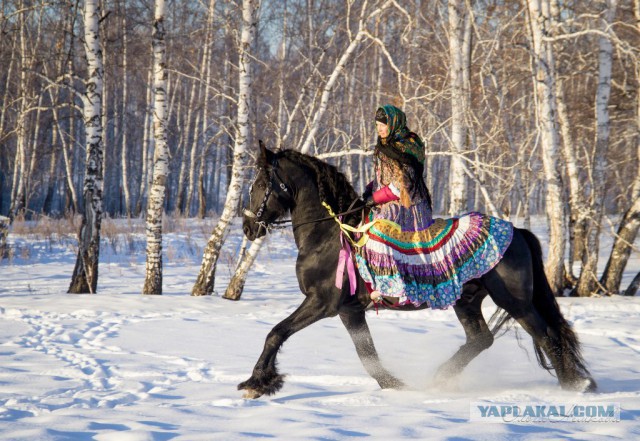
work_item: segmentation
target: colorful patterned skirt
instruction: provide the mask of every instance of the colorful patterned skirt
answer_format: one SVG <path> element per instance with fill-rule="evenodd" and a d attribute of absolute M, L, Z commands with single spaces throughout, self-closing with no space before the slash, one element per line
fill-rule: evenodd
<path fill-rule="evenodd" d="M 411 303 L 417 306 L 427 303 L 430 308 L 443 309 L 455 303 L 461 296 L 463 284 L 488 272 L 501 260 L 512 239 L 513 225 L 508 221 L 474 212 L 452 219 L 431 219 L 430 209 L 422 204 L 407 208 L 394 203 L 388 204 L 370 214 L 369 221 L 377 220 L 367 232 L 368 240 L 364 246 L 356 250 L 356 261 L 359 272 L 371 289 L 379 290 L 385 296 L 398 297 L 401 304 Z"/>

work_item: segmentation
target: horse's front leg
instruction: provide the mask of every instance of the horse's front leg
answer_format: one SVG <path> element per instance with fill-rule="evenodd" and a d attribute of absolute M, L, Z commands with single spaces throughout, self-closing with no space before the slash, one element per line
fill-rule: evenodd
<path fill-rule="evenodd" d="M 358 355 L 366 371 L 377 381 L 381 388 L 390 388 L 399 389 L 404 387 L 404 383 L 391 374 L 388 370 L 383 367 L 379 359 L 370 331 L 366 322 L 365 314 L 364 310 L 344 310 L 340 312 L 340 317 L 350 336 L 355 346 Z"/>
<path fill-rule="evenodd" d="M 279 374 L 276 365 L 276 357 L 279 350 L 286 340 L 292 335 L 319 320 L 336 314 L 335 309 L 333 311 L 315 296 L 309 295 L 297 309 L 288 317 L 274 327 L 267 336 L 263 350 L 253 370 L 251 377 L 238 385 L 238 390 L 245 390 L 244 398 L 254 399 L 264 395 L 272 395 L 281 389 L 284 383 L 284 375 Z"/>

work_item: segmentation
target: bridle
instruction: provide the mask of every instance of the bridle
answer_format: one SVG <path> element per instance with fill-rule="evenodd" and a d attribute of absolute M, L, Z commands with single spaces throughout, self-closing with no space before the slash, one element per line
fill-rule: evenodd
<path fill-rule="evenodd" d="M 280 177 L 278 173 L 278 166 L 277 159 L 274 158 L 271 164 L 271 168 L 269 174 L 269 179 L 265 193 L 258 209 L 255 213 L 245 207 L 243 214 L 247 217 L 253 219 L 259 228 L 263 228 L 268 232 L 274 230 L 287 228 L 288 224 L 292 223 L 292 219 L 276 220 L 268 223 L 261 219 L 270 197 L 274 189 L 278 189 L 282 192 L 291 196 L 292 193 L 284 182 Z M 339 217 L 355 213 L 362 210 L 365 207 L 357 204 L 361 199 L 355 199 L 351 204 L 347 211 L 325 217 L 304 222 L 296 225 L 294 229 L 304 225 L 326 221 L 330 220 L 334 220 Z M 255 180 L 259 175 L 259 171 L 251 186 L 255 185 Z M 352 208 L 356 205 L 359 205 L 355 208 Z"/>
<path fill-rule="evenodd" d="M 268 232 L 273 229 L 286 228 L 285 224 L 292 221 L 290 220 L 282 220 L 269 223 L 261 219 L 273 190 L 279 188 L 284 193 L 290 195 L 289 189 L 280 177 L 278 173 L 277 161 L 275 158 L 272 162 L 267 187 L 260 205 L 256 213 L 246 208 L 243 210 L 243 214 L 249 218 L 255 219 L 255 221 L 261 228 L 265 228 Z M 256 178 L 260 175 L 258 174 L 256 174 Z"/>

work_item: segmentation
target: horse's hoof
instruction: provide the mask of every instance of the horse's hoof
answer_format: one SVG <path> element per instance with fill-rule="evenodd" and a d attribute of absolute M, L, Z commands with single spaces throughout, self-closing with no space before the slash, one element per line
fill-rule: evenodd
<path fill-rule="evenodd" d="M 388 379 L 383 380 L 385 381 L 380 382 L 380 385 L 382 389 L 389 389 L 400 390 L 407 389 L 407 387 L 404 382 L 396 378 L 392 377 Z"/>
<path fill-rule="evenodd" d="M 438 371 L 438 372 L 431 381 L 430 387 L 439 390 L 444 391 L 455 392 L 460 391 L 459 381 L 459 377 L 456 375 L 448 375 L 444 374 L 444 371 Z"/>
<path fill-rule="evenodd" d="M 579 381 L 575 384 L 575 388 L 578 392 L 589 393 L 595 393 L 597 390 L 597 384 L 593 378 L 589 377 L 587 377 Z"/>
<path fill-rule="evenodd" d="M 245 389 L 243 396 L 244 399 L 256 399 L 262 396 L 262 393 L 261 393 L 254 389 Z"/>

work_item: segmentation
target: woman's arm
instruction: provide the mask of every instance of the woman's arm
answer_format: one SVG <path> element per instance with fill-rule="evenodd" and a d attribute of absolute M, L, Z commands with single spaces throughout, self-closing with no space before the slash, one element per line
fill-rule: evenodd
<path fill-rule="evenodd" d="M 391 201 L 395 201 L 400 199 L 400 192 L 395 185 L 392 183 L 388 185 L 381 188 L 373 193 L 373 199 L 376 204 L 381 204 L 386 203 Z"/>

